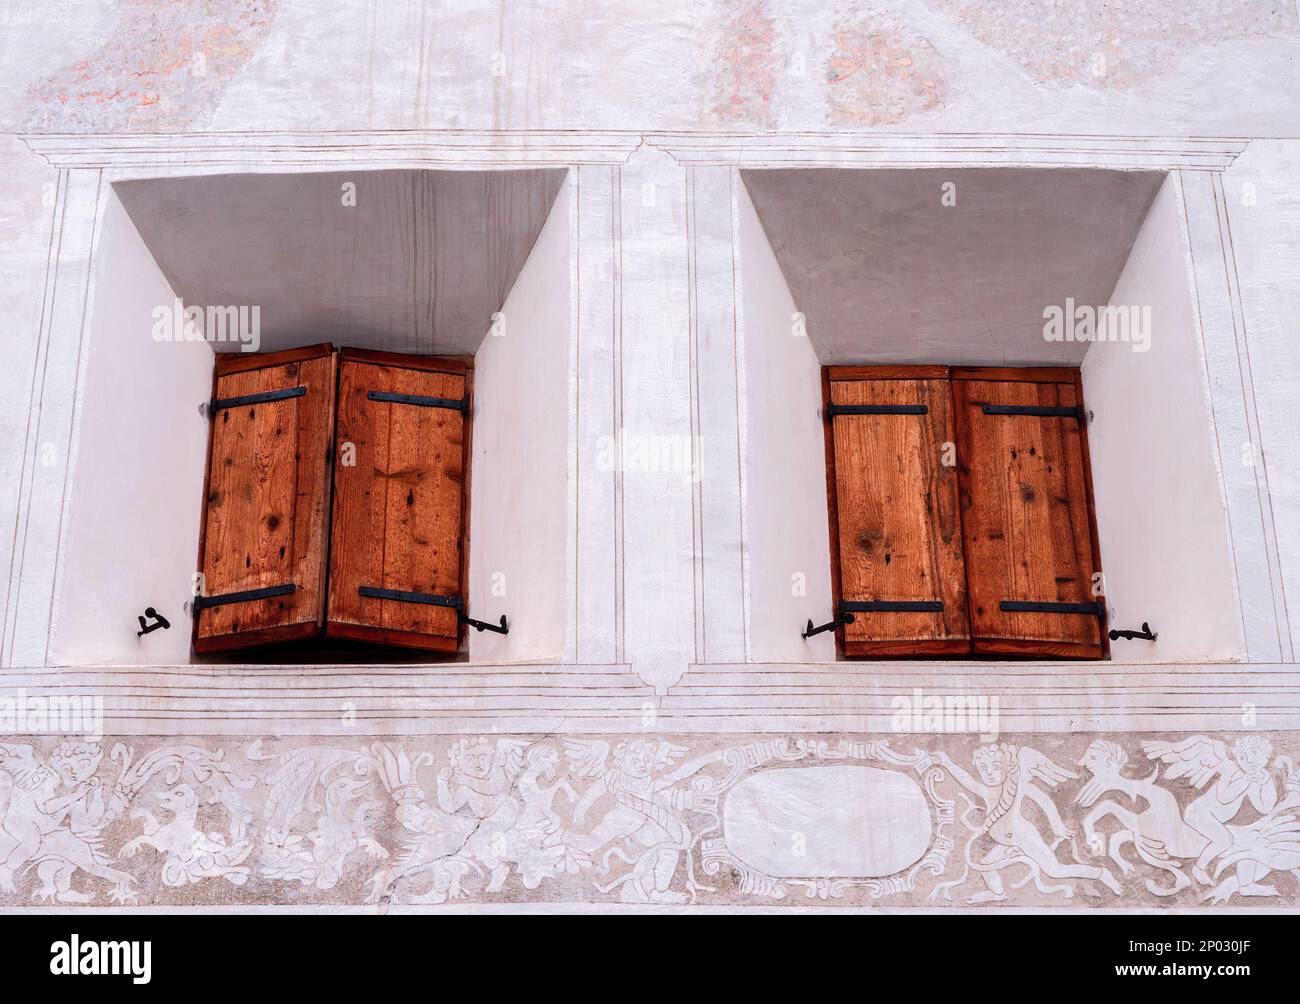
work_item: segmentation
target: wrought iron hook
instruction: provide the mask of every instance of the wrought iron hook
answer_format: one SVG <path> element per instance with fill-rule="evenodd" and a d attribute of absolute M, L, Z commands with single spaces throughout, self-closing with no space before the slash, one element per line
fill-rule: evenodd
<path fill-rule="evenodd" d="M 137 632 L 137 637 L 143 636 L 159 629 L 170 629 L 170 622 L 152 607 L 147 607 L 143 615 L 137 617 L 141 630 Z M 147 619 L 151 619 L 154 623 L 147 623 Z"/>
<path fill-rule="evenodd" d="M 805 629 L 800 635 L 805 640 L 815 635 L 833 630 L 840 626 L 853 623 L 855 619 L 854 614 L 847 612 L 842 612 L 839 616 L 827 623 L 819 626 L 814 626 L 813 621 L 809 618 Z"/>
<path fill-rule="evenodd" d="M 1140 640 L 1155 641 L 1159 635 L 1152 632 L 1147 622 L 1142 622 L 1142 631 L 1126 630 L 1109 630 L 1109 640 L 1114 641 L 1122 638 L 1130 640 Z"/>
<path fill-rule="evenodd" d="M 498 626 L 471 618 L 460 612 L 459 617 L 461 622 L 474 628 L 481 633 L 486 630 L 504 635 L 508 634 L 508 623 L 505 615 L 501 616 Z"/>

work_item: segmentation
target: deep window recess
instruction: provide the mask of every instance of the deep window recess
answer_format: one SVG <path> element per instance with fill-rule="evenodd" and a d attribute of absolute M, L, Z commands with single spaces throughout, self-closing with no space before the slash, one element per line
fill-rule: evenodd
<path fill-rule="evenodd" d="M 931 657 L 976 654 L 1099 659 L 1107 653 L 1084 415 L 1078 371 L 1068 370 L 916 367 L 828 367 L 822 370 L 833 585 L 839 653 L 847 657 Z"/>
<path fill-rule="evenodd" d="M 452 653 L 460 647 L 466 610 L 468 469 L 472 364 L 469 360 L 332 349 L 328 344 L 263 355 L 233 354 L 218 356 L 209 413 L 212 423 L 200 551 L 200 592 L 195 598 L 195 653 L 217 652 L 323 635 Z"/>

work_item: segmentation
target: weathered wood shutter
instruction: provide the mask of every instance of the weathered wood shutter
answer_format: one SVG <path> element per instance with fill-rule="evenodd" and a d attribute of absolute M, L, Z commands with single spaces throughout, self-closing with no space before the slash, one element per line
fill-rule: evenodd
<path fill-rule="evenodd" d="M 213 399 L 210 405 L 211 435 L 200 552 L 201 594 L 195 597 L 195 651 L 214 652 L 310 636 L 319 632 L 323 619 L 325 528 L 329 479 L 328 453 L 334 419 L 335 359 L 331 346 L 325 344 L 266 355 L 219 354 L 215 366 Z"/>
<path fill-rule="evenodd" d="M 447 652 L 457 651 L 461 636 L 460 616 L 466 604 L 466 536 L 471 368 L 468 360 L 409 356 L 344 349 L 340 367 L 327 635 Z"/>
<path fill-rule="evenodd" d="M 834 593 L 837 614 L 852 613 L 854 621 L 837 629 L 837 639 L 844 655 L 917 656 L 969 651 L 964 570 L 947 368 L 940 367 L 830 367 L 823 370 Z"/>
<path fill-rule="evenodd" d="M 1104 606 L 1094 591 L 1093 574 L 1099 572 L 1089 479 L 1085 421 L 1078 372 L 1060 369 L 956 369 L 952 370 L 972 637 L 974 652 L 1100 658 L 1105 651 Z"/>

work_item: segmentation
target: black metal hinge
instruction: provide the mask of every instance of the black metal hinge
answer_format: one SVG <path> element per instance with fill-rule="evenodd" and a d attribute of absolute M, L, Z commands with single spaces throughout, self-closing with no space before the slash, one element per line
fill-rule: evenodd
<path fill-rule="evenodd" d="M 942 612 L 944 608 L 943 601 L 840 601 L 837 616 L 831 621 L 816 627 L 810 618 L 801 636 L 805 639 L 824 632 L 833 630 L 840 626 L 855 623 L 854 613 Z"/>
<path fill-rule="evenodd" d="M 296 585 L 291 583 L 257 589 L 240 591 L 211 596 L 195 595 L 192 600 L 191 609 L 196 614 L 204 609 L 235 603 L 248 602 L 278 596 L 292 594 L 296 589 Z"/>
<path fill-rule="evenodd" d="M 921 405 L 886 404 L 880 405 L 829 404 L 826 409 L 826 414 L 832 418 L 843 415 L 921 415 L 928 414 L 928 406 Z"/>
<path fill-rule="evenodd" d="M 454 595 L 433 594 L 365 586 L 360 586 L 357 591 L 362 597 L 392 600 L 397 601 L 454 608 L 459 610 L 462 605 L 461 597 Z"/>
<path fill-rule="evenodd" d="M 358 588 L 359 594 L 364 597 L 447 607 L 456 609 L 459 622 L 474 628 L 479 632 L 488 631 L 505 635 L 509 630 L 506 616 L 502 615 L 497 625 L 469 618 L 463 611 L 461 598 L 456 595 L 433 594 L 362 586 Z"/>
<path fill-rule="evenodd" d="M 845 601 L 841 603 L 841 611 L 868 613 L 942 612 L 944 608 L 943 601 Z"/>
<path fill-rule="evenodd" d="M 1016 415 L 1046 417 L 1063 417 L 1074 418 L 1082 422 L 1083 418 L 1082 409 L 1077 406 L 1033 406 L 986 404 L 983 407 L 983 413 L 989 415 Z"/>
<path fill-rule="evenodd" d="M 1012 601 L 1005 600 L 1000 602 L 1000 610 L 1004 612 L 1035 612 L 1065 614 L 1076 614 L 1100 616 L 1105 612 L 1103 604 L 1095 602 L 1080 603 L 1066 602 L 1046 602 Z"/>
<path fill-rule="evenodd" d="M 210 417 L 220 410 L 277 401 L 304 396 L 307 392 L 307 388 L 302 385 L 294 387 L 228 398 L 213 399 L 209 403 L 208 413 Z"/>
<path fill-rule="evenodd" d="M 446 408 L 466 413 L 468 408 L 467 400 L 425 396 L 379 391 L 370 391 L 367 395 L 367 399 L 380 402 L 404 404 L 422 407 Z"/>

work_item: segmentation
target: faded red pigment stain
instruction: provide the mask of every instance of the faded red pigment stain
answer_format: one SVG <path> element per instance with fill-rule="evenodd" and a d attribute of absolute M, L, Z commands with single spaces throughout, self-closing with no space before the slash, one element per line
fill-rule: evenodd
<path fill-rule="evenodd" d="M 1080 85 L 1096 88 L 1127 87 L 1156 74 L 1190 49 L 1228 41 L 1270 38 L 1295 39 L 1300 33 L 1300 24 L 1294 4 L 1252 0 L 1132 0 L 1122 3 L 1086 0 L 1050 7 L 1032 3 L 974 5 L 965 0 L 930 0 L 931 5 L 989 46 L 1001 52 L 1023 68 L 1037 83 L 1051 85 Z"/>
<path fill-rule="evenodd" d="M 831 124 L 878 125 L 895 123 L 941 105 L 946 91 L 941 58 L 927 40 L 900 26 L 869 30 L 842 29 L 836 31 L 833 52 L 827 63 L 828 119 Z"/>
<path fill-rule="evenodd" d="M 714 59 L 717 82 L 717 98 L 712 111 L 723 122 L 770 126 L 774 117 L 772 101 L 776 80 L 774 69 L 776 25 L 761 3 L 753 3 L 725 25 Z"/>
<path fill-rule="evenodd" d="M 241 0 L 218 5 L 204 0 L 124 0 L 109 38 L 88 58 L 63 69 L 29 90 L 33 106 L 28 118 L 29 127 L 65 131 L 100 130 L 131 128 L 179 129 L 201 124 L 212 115 L 229 80 L 246 64 L 264 40 L 279 8 L 279 0 Z"/>

